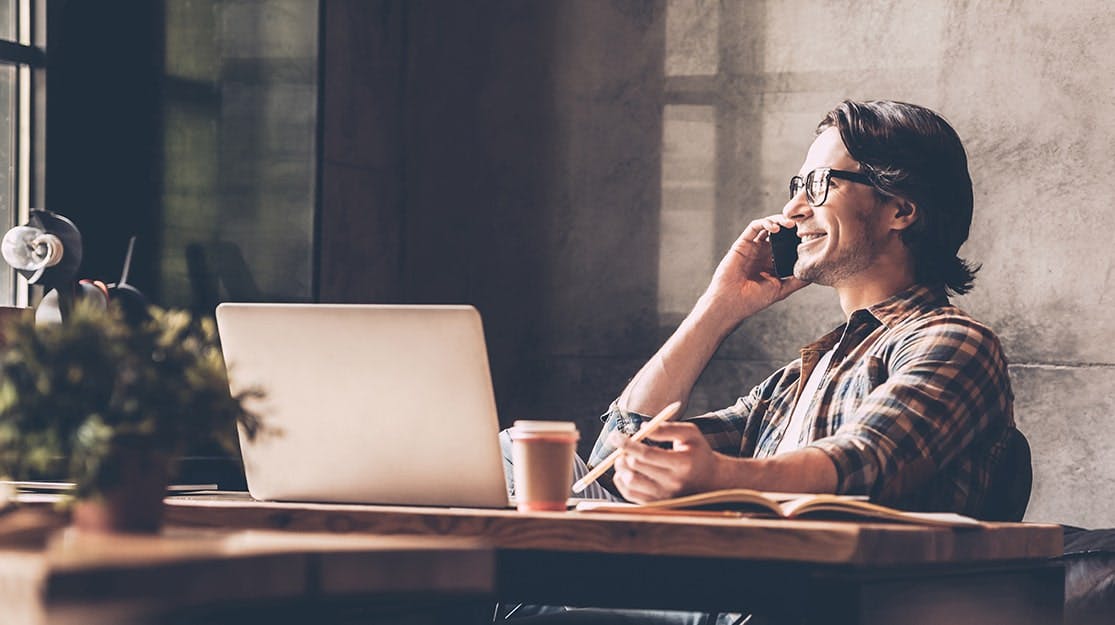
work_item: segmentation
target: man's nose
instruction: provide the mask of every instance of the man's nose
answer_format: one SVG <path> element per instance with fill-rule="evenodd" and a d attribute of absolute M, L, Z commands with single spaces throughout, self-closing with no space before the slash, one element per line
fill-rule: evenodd
<path fill-rule="evenodd" d="M 812 213 L 812 209 L 807 200 L 805 190 L 803 189 L 790 199 L 783 208 L 782 213 L 785 217 L 800 223 L 809 217 Z"/>

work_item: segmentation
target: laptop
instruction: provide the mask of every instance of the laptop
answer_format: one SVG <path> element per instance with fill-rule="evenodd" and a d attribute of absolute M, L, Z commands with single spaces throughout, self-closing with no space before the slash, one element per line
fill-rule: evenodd
<path fill-rule="evenodd" d="M 339 305 L 318 304 L 223 303 L 215 311 L 233 394 L 258 386 L 267 396 L 247 405 L 261 415 L 268 431 L 250 440 L 239 431 L 248 491 L 257 500 L 485 507 L 505 507 L 509 504 L 498 440 L 498 422 L 481 320 L 477 309 L 468 306 Z"/>

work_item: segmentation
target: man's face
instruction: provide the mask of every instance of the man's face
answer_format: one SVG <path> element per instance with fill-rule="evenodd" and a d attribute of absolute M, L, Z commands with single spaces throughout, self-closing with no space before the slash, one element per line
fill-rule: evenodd
<path fill-rule="evenodd" d="M 871 267 L 887 242 L 890 230 L 884 219 L 883 203 L 871 186 L 833 177 L 830 182 L 827 198 L 821 206 L 811 207 L 804 192 L 800 192 L 786 204 L 782 214 L 798 223 L 798 233 L 804 239 L 798 247 L 799 257 L 794 270 L 795 276 L 803 280 L 829 286 L 840 286 L 862 274 Z M 860 166 L 848 153 L 836 128 L 828 128 L 815 139 L 799 172 L 803 178 L 812 170 L 824 167 L 855 172 L 862 171 Z"/>

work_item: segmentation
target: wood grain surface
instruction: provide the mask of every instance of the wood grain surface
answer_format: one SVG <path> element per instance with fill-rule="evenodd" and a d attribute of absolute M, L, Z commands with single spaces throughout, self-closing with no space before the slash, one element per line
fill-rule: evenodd
<path fill-rule="evenodd" d="M 1062 553 L 1061 529 L 1054 525 L 993 523 L 977 528 L 933 528 L 910 525 L 840 521 L 795 521 L 760 519 L 576 513 L 522 513 L 511 510 L 498 510 L 303 503 L 256 502 L 244 494 L 217 494 L 167 498 L 165 515 L 169 524 L 193 527 L 248 528 L 294 530 L 302 532 L 432 535 L 483 538 L 496 548 L 729 558 L 870 566 L 882 566 L 1017 560 L 1054 557 Z"/>
<path fill-rule="evenodd" d="M 166 613 L 170 610 L 232 602 L 321 601 L 330 598 L 388 598 L 417 595 L 433 601 L 440 597 L 488 597 L 494 594 L 495 568 L 493 551 L 482 540 L 452 537 L 372 536 L 301 533 L 254 530 L 208 530 L 172 528 L 157 536 L 102 535 L 66 530 L 54 534 L 44 549 L 0 550 L 0 623 L 112 623 Z"/>

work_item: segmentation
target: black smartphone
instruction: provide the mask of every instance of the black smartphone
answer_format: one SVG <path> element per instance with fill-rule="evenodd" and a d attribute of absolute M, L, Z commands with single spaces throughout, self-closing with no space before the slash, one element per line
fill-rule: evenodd
<path fill-rule="evenodd" d="M 792 228 L 781 227 L 779 231 L 770 235 L 773 262 L 775 273 L 779 278 L 786 278 L 793 275 L 794 266 L 798 257 L 797 247 L 801 240 L 797 233 L 796 227 Z"/>

